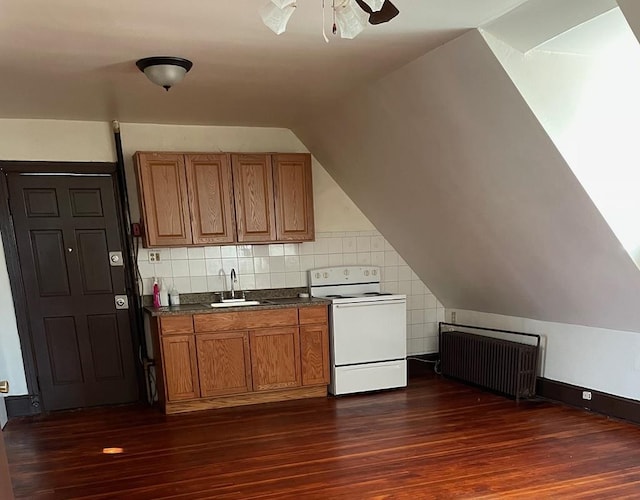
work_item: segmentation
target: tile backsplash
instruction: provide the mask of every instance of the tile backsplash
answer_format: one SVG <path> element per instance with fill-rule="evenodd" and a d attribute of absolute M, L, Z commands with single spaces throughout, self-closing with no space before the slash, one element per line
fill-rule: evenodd
<path fill-rule="evenodd" d="M 382 291 L 407 294 L 407 354 L 433 353 L 438 351 L 437 323 L 444 320 L 444 307 L 379 232 L 375 231 L 316 233 L 316 241 L 303 243 L 279 244 L 140 249 L 138 255 L 138 263 L 144 294 L 152 294 L 153 277 L 157 277 L 164 286 L 175 286 L 180 293 L 190 293 L 229 290 L 229 275 L 232 268 L 236 270 L 240 289 L 245 290 L 307 286 L 307 271 L 314 268 L 345 265 L 373 265 L 381 267 Z M 149 262 L 149 252 L 159 253 L 161 259 L 157 262 Z"/>

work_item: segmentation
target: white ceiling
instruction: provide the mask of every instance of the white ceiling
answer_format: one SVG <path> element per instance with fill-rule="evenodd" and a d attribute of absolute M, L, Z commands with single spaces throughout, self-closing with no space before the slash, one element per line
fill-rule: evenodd
<path fill-rule="evenodd" d="M 469 29 L 483 25 L 521 4 L 525 0 L 394 0 L 402 14 L 388 24 L 370 27 L 354 41 L 331 37 L 331 43 L 325 44 L 321 34 L 321 0 L 301 0 L 285 34 L 278 37 L 262 24 L 258 12 L 267 0 L 55 0 L 2 1 L 0 6 L 0 117 L 112 120 L 136 122 L 288 126 L 292 119 L 310 107 L 330 105 L 339 96 L 370 80 L 386 74 Z M 173 55 L 192 59 L 194 67 L 186 79 L 168 93 L 148 82 L 135 66 L 136 59 L 154 55 Z"/>

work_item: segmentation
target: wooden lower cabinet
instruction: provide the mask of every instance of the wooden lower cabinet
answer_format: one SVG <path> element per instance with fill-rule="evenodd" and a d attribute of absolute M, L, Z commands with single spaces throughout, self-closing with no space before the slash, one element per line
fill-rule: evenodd
<path fill-rule="evenodd" d="M 298 326 L 294 327 L 273 328 L 251 331 L 250 336 L 252 374 L 254 390 L 261 391 L 297 387 L 301 385 L 300 348 Z"/>
<path fill-rule="evenodd" d="M 162 337 L 162 360 L 164 372 L 164 380 L 166 392 L 167 401 L 179 401 L 192 399 L 200 397 L 199 381 L 196 356 L 196 348 L 194 335 L 167 335 Z"/>
<path fill-rule="evenodd" d="M 247 332 L 231 332 L 229 333 L 199 334 L 196 339 L 198 367 L 201 396 L 207 397 L 248 392 L 252 390 L 249 344 L 249 337 Z"/>
<path fill-rule="evenodd" d="M 326 396 L 329 379 L 329 362 L 327 306 L 312 307 L 274 309 L 189 315 L 163 316 L 153 321 L 151 331 L 157 360 L 161 360 L 156 366 L 159 395 L 166 414 L 294 399 Z"/>
<path fill-rule="evenodd" d="M 329 384 L 329 357 L 328 334 L 328 328 L 326 324 L 308 325 L 300 326 L 300 344 L 302 376 L 302 385 L 306 386 L 310 385 L 325 384 Z"/>

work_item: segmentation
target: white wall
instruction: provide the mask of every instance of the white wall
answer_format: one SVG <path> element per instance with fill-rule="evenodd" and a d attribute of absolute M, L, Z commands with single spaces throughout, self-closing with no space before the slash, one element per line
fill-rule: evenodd
<path fill-rule="evenodd" d="M 25 394 L 27 390 L 19 338 L 15 318 L 15 314 L 13 302 L 6 265 L 2 239 L 0 237 L 0 380 L 8 380 L 10 385 L 10 391 L 9 395 L 16 395 Z"/>
<path fill-rule="evenodd" d="M 560 36 L 525 55 L 487 33 L 482 34 L 576 176 L 631 257 L 640 267 L 640 226 L 637 222 L 637 215 L 640 211 L 640 173 L 637 166 L 640 162 L 640 151 L 637 147 L 637 118 L 640 114 L 640 46 L 620 10 L 616 8 Z"/>
<path fill-rule="evenodd" d="M 640 289 L 640 273 L 480 34 L 471 30 L 392 73 L 357 90 L 328 109 L 312 114 L 292 129 L 445 306 L 559 322 L 634 331 L 640 330 L 640 309 L 636 304 Z"/>
<path fill-rule="evenodd" d="M 137 193 L 131 157 L 136 150 L 223 151 L 251 152 L 268 151 L 291 152 L 307 152 L 306 148 L 289 129 L 237 127 L 183 126 L 122 123 L 121 130 L 133 220 L 138 217 Z M 0 119 L 0 160 L 86 161 L 115 161 L 112 130 L 110 123 L 45 120 L 20 120 Z M 314 157 L 313 170 L 315 225 L 319 238 L 334 239 L 371 238 L 379 235 L 371 223 Z M 411 322 L 408 347 L 415 353 L 435 350 L 433 321 L 444 314 L 443 308 L 407 265 L 397 257 L 394 263 L 390 261 L 389 287 L 415 290 L 412 308 Z M 3 259 L 0 263 L 0 313 L 3 320 L 0 332 L 0 361 L 5 361 L 0 368 L 0 379 L 5 369 L 12 384 L 12 395 L 23 394 L 27 392 L 8 278 Z M 329 262 L 329 254 L 321 244 L 309 254 L 318 256 L 318 263 Z M 362 251 L 360 258 L 355 251 L 353 259 L 371 259 L 371 252 Z M 285 286 L 278 275 L 270 286 Z M 301 280 L 300 273 L 305 270 L 299 264 L 297 273 Z M 337 253 L 331 262 L 337 263 Z M 0 250 L 0 255 L 4 260 L 4 252 Z"/>
<path fill-rule="evenodd" d="M 561 154 L 631 257 L 640 267 L 640 227 L 637 222 L 640 211 L 640 151 L 637 146 L 637 118 L 640 112 L 640 47 L 619 9 L 614 9 L 554 39 L 525 55 L 488 33 L 482 34 Z M 623 331 L 464 311 L 457 311 L 457 322 L 544 334 L 545 345 L 541 375 L 550 379 L 634 399 L 640 399 L 640 388 L 637 383 L 640 367 L 640 331 Z M 607 308 L 607 294 L 602 294 L 602 307 Z M 635 307 L 632 294 L 628 301 L 628 307 Z"/>
<path fill-rule="evenodd" d="M 456 323 L 540 334 L 543 338 L 542 363 L 539 375 L 549 379 L 640 401 L 640 333 L 587 327 L 583 326 L 534 320 L 530 319 L 455 309 L 446 309 L 446 319 L 451 320 L 451 312 L 456 311 Z"/>

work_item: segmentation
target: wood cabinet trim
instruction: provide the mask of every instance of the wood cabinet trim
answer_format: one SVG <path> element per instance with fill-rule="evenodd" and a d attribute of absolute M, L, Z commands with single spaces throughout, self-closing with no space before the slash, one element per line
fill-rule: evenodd
<path fill-rule="evenodd" d="M 299 308 L 299 324 L 302 325 L 323 323 L 326 324 L 328 320 L 328 310 L 327 306 L 314 306 L 308 307 Z"/>
<path fill-rule="evenodd" d="M 228 332 L 224 333 L 200 334 L 196 336 L 196 343 L 198 362 L 198 371 L 200 378 L 200 388 L 202 398 L 209 397 L 244 393 L 252 391 L 252 384 L 250 358 L 249 336 L 248 332 Z M 228 350 L 238 347 L 233 345 L 225 346 L 237 340 L 241 340 L 242 352 L 240 359 Z M 218 344 L 213 354 L 217 359 L 208 359 L 210 353 L 205 345 L 212 342 Z M 244 383 L 238 383 L 238 378 L 242 379 Z M 224 353 L 218 352 L 225 349 Z M 219 366 L 215 365 L 219 360 Z"/>
<path fill-rule="evenodd" d="M 328 384 L 330 376 L 329 371 L 329 354 L 328 325 L 326 324 L 305 325 L 300 327 L 300 345 L 302 377 L 302 386 L 324 384 Z"/>
<path fill-rule="evenodd" d="M 193 322 L 193 317 L 190 315 L 177 315 L 173 316 L 161 316 L 159 319 L 161 335 L 174 334 L 178 334 L 193 333 L 194 329 Z"/>
<path fill-rule="evenodd" d="M 193 244 L 223 244 L 236 242 L 235 208 L 233 201 L 233 191 L 230 158 L 225 152 L 217 154 L 185 154 L 185 165 L 191 220 Z M 204 185 L 198 181 L 198 175 L 197 168 L 215 168 L 210 184 Z M 205 232 L 205 225 L 219 227 L 217 232 Z M 206 214 L 202 213 L 204 208 Z"/>
<path fill-rule="evenodd" d="M 179 401 L 200 398 L 199 379 L 197 365 L 195 338 L 193 335 L 169 335 L 161 338 L 163 368 L 165 388 L 166 401 Z M 186 344 L 188 351 L 186 358 L 174 359 L 171 349 L 174 344 Z M 190 386 L 189 390 L 178 392 L 175 387 L 180 381 L 185 382 Z M 185 362 L 189 365 L 185 367 Z"/>
<path fill-rule="evenodd" d="M 261 311 L 232 312 L 226 313 L 198 314 L 194 315 L 194 324 L 196 333 L 203 332 L 249 330 L 249 329 L 264 328 L 283 326 L 297 326 L 298 322 L 298 314 L 296 308 L 286 308 Z"/>
<path fill-rule="evenodd" d="M 275 209 L 273 181 L 273 170 L 271 162 L 271 156 L 266 154 L 232 154 L 231 157 L 236 214 L 237 238 L 239 243 L 262 242 L 271 242 L 276 241 L 276 232 Z M 250 177 L 245 173 L 246 164 L 253 164 L 254 175 Z M 250 227 L 251 225 L 256 226 L 263 225 L 262 230 Z"/>
<path fill-rule="evenodd" d="M 328 306 L 315 306 L 205 314 L 160 316 L 151 320 L 151 329 L 155 358 L 159 360 L 158 375 L 160 398 L 167 413 L 192 409 L 251 403 L 273 398 L 259 394 L 282 393 L 296 389 L 319 387 L 325 391 L 329 380 L 329 346 L 327 316 Z M 207 385 L 207 375 L 225 367 L 207 367 L 208 359 L 205 344 L 214 341 L 213 356 L 224 353 L 226 340 L 230 340 L 231 359 L 225 359 L 223 363 L 234 363 L 235 372 L 228 382 L 219 381 Z M 244 374 L 244 384 L 238 382 L 238 369 Z M 242 341 L 242 356 L 239 355 L 238 340 Z M 184 344 L 173 351 L 174 344 Z M 178 393 L 176 387 L 182 387 L 183 391 Z"/>
<path fill-rule="evenodd" d="M 252 378 L 254 391 L 264 391 L 297 387 L 301 386 L 301 373 L 299 327 L 291 327 L 269 328 L 249 331 L 249 337 L 250 341 Z M 283 357 L 286 353 L 281 349 L 275 352 L 269 351 L 269 347 L 274 347 L 275 340 L 269 345 L 262 345 L 259 350 L 258 345 L 263 342 L 262 338 L 291 337 L 285 340 L 291 345 L 293 359 Z M 281 377 L 292 376 L 288 380 Z M 282 344 L 282 338 L 277 340 Z"/>
<path fill-rule="evenodd" d="M 144 229 L 143 240 L 145 247 L 163 247 L 213 244 L 291 242 L 313 241 L 315 235 L 311 155 L 307 153 L 263 153 L 243 154 L 237 153 L 153 152 L 139 151 L 134 154 L 134 160 L 142 220 Z M 220 162 L 225 173 L 217 175 L 218 179 L 212 182 L 220 185 L 221 200 L 210 200 L 208 205 L 201 199 L 202 194 L 212 190 L 200 188 L 195 178 L 194 163 L 199 161 Z M 171 198 L 176 201 L 172 204 L 162 203 L 157 198 L 166 198 L 156 192 L 151 180 L 153 162 L 163 162 L 176 163 L 175 183 L 166 182 L 162 189 L 171 191 Z M 160 236 L 159 226 L 169 220 L 170 235 Z M 219 227 L 222 223 L 223 229 L 208 233 L 202 229 L 208 222 L 210 226 Z M 295 164 L 295 175 L 286 175 L 284 164 Z M 249 176 L 242 165 L 254 163 Z"/>
<path fill-rule="evenodd" d="M 276 240 L 281 241 L 311 241 L 315 238 L 311 155 L 307 153 L 293 153 L 285 154 L 280 153 L 272 155 L 274 186 L 274 199 L 276 215 Z M 301 176 L 298 184 L 294 183 L 297 179 L 292 179 L 286 175 L 285 168 L 287 164 L 293 166 L 295 173 Z M 287 227 L 290 221 L 294 227 Z"/>
<path fill-rule="evenodd" d="M 183 155 L 172 153 L 146 153 L 136 152 L 134 158 L 141 216 L 143 221 L 143 241 L 146 247 L 161 246 L 183 246 L 192 244 L 191 226 L 189 220 L 189 209 L 186 174 Z M 176 183 L 167 182 L 168 187 L 176 190 L 173 194 L 176 198 L 177 207 L 167 203 L 168 193 L 156 193 L 153 183 L 153 163 L 168 163 L 174 165 Z M 172 235 L 162 236 L 159 228 L 161 219 L 171 219 L 178 228 L 178 232 Z M 157 198 L 159 197 L 164 198 L 161 203 Z M 167 213 L 159 213 L 160 209 Z"/>

